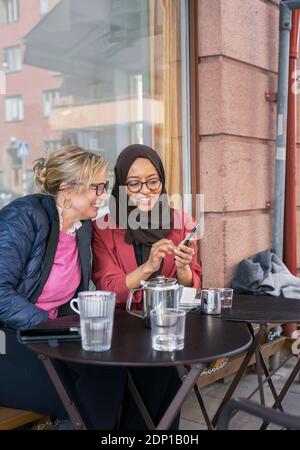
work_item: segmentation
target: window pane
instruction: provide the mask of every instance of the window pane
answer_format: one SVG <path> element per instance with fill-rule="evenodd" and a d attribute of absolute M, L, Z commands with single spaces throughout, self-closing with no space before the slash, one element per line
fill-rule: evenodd
<path fill-rule="evenodd" d="M 59 98 L 59 92 L 58 90 L 55 90 L 51 91 L 47 91 L 43 93 L 43 116 L 47 119 L 50 115 L 53 108 L 53 105 L 55 105 L 55 100 Z"/>
<path fill-rule="evenodd" d="M 45 15 L 48 11 L 49 7 L 48 2 L 49 4 L 48 0 L 40 0 L 40 11 L 41 15 Z"/>
<path fill-rule="evenodd" d="M 9 52 L 9 48 L 22 45 L 23 63 L 20 72 L 7 77 L 7 97 L 23 96 L 25 116 L 21 99 L 5 104 L 6 118 L 17 116 L 24 121 L 12 125 L 5 122 L 1 124 L 0 143 L 0 186 L 17 190 L 21 194 L 33 191 L 32 163 L 36 158 L 56 149 L 58 145 L 77 144 L 103 155 L 113 166 L 120 151 L 128 145 L 134 143 L 144 143 L 153 147 L 160 153 L 166 167 L 169 194 L 182 192 L 182 135 L 183 131 L 182 102 L 182 68 L 187 66 L 187 61 L 182 59 L 181 50 L 185 24 L 182 19 L 181 8 L 188 0 L 85 0 L 35 2 L 36 10 L 24 7 L 26 0 L 20 0 L 22 11 L 17 32 L 13 37 L 5 25 L 0 25 L 0 46 L 6 49 L 5 60 L 10 67 L 20 67 L 21 60 L 15 52 Z M 24 173 L 19 178 L 27 181 L 17 187 L 12 181 L 12 156 L 21 142 L 28 144 L 29 153 L 22 165 Z M 11 18 L 18 2 L 12 0 L 5 2 Z M 47 9 L 52 12 L 41 18 L 41 13 Z M 185 153 L 190 150 L 184 145 Z M 5 99 L 0 96 L 0 104 Z"/>
<path fill-rule="evenodd" d="M 18 121 L 23 120 L 24 116 L 23 111 L 23 101 L 21 97 L 12 97 L 8 98 L 5 98 L 5 117 L 6 121 L 10 122 L 11 121 Z"/>
<path fill-rule="evenodd" d="M 21 70 L 21 50 L 19 46 L 14 46 L 16 47 L 12 47 L 4 49 L 3 56 L 3 66 L 7 73 L 8 72 L 12 72 L 16 71 Z"/>
<path fill-rule="evenodd" d="M 4 23 L 8 24 L 19 20 L 19 0 L 1 0 L 3 1 L 4 19 Z"/>
<path fill-rule="evenodd" d="M 61 148 L 61 142 L 59 141 L 44 141 L 44 149 L 46 153 L 51 152 L 57 150 Z"/>

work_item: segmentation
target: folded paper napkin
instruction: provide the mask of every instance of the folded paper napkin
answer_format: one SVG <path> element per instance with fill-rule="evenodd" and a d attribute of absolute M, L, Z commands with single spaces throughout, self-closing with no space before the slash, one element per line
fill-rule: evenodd
<path fill-rule="evenodd" d="M 180 306 L 187 306 L 192 307 L 200 304 L 200 299 L 196 299 L 196 289 L 194 288 L 187 287 L 183 287 L 182 294 L 180 300 Z"/>

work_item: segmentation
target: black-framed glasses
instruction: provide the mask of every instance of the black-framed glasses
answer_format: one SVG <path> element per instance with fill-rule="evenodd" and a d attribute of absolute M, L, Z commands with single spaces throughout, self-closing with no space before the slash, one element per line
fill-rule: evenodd
<path fill-rule="evenodd" d="M 154 191 L 158 189 L 161 185 L 162 183 L 160 179 L 158 178 L 152 178 L 144 182 L 133 180 L 126 183 L 127 188 L 130 192 L 137 193 L 141 191 L 143 187 L 145 184 L 150 191 Z"/>
<path fill-rule="evenodd" d="M 96 195 L 99 196 L 101 196 L 104 192 L 105 191 L 107 192 L 109 184 L 109 181 L 105 182 L 107 183 L 92 183 L 90 186 L 90 188 L 96 191 Z"/>
<path fill-rule="evenodd" d="M 88 187 L 91 189 L 95 190 L 97 196 L 101 196 L 104 192 L 108 190 L 109 182 L 108 180 L 106 183 L 93 183 Z M 70 185 L 74 186 L 83 185 L 85 184 L 83 183 L 70 183 Z"/>

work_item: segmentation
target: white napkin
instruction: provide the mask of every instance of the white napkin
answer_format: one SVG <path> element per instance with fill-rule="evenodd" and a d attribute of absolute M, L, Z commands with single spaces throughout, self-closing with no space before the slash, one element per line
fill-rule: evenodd
<path fill-rule="evenodd" d="M 200 303 L 200 299 L 197 299 L 195 298 L 196 294 L 196 289 L 194 288 L 187 287 L 183 287 L 182 294 L 180 300 L 180 305 L 190 306 L 192 307 Z"/>

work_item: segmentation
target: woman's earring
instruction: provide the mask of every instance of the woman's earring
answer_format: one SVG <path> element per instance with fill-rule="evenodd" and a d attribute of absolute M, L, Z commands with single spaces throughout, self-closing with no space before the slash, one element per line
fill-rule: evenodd
<path fill-rule="evenodd" d="M 65 209 L 69 209 L 73 206 L 72 205 L 71 199 L 69 199 L 65 198 L 63 204 Z"/>

